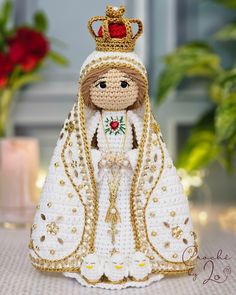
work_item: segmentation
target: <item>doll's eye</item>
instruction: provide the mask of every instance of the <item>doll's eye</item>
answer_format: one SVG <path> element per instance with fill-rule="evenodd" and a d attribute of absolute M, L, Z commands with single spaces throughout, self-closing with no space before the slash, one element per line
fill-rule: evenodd
<path fill-rule="evenodd" d="M 127 88 L 129 85 L 127 81 L 121 81 L 121 84 L 120 84 L 122 88 Z"/>
<path fill-rule="evenodd" d="M 106 86 L 107 86 L 105 81 L 102 81 L 100 82 L 95 86 L 102 89 L 106 88 Z"/>

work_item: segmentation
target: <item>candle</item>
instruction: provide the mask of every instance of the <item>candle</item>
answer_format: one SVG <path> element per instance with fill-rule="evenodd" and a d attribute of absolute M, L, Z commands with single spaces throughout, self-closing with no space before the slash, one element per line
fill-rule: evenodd
<path fill-rule="evenodd" d="M 17 214 L 20 214 L 21 222 L 24 218 L 24 215 L 27 209 L 33 208 L 36 200 L 36 182 L 38 170 L 39 154 L 38 143 L 36 139 L 32 138 L 26 138 L 16 137 L 14 138 L 6 138 L 0 140 L 0 208 L 2 212 L 4 212 L 8 219 L 14 218 L 14 222 L 17 222 Z"/>

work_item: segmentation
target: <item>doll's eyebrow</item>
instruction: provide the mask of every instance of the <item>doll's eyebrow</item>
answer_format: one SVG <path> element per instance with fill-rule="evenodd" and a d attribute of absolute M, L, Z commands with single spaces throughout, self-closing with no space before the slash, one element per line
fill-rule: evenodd
<path fill-rule="evenodd" d="M 133 80 L 130 76 L 126 75 L 123 75 L 123 77 L 129 79 L 133 81 Z"/>
<path fill-rule="evenodd" d="M 99 78 L 93 82 L 93 84 L 102 79 L 105 79 L 107 77 L 101 77 Z"/>

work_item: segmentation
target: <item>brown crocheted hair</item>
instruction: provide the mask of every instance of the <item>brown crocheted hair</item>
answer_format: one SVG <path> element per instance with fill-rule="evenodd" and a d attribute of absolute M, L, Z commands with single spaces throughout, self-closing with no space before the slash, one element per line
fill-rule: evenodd
<path fill-rule="evenodd" d="M 106 73 L 110 70 L 112 69 L 116 69 L 127 74 L 128 75 L 132 78 L 132 80 L 136 82 L 138 86 L 138 98 L 133 105 L 129 106 L 128 109 L 135 109 L 139 107 L 143 104 L 145 100 L 147 84 L 144 77 L 136 71 L 133 69 L 124 66 L 118 67 L 115 66 L 111 67 L 106 66 L 104 67 L 98 68 L 90 71 L 83 79 L 81 82 L 81 93 L 83 97 L 85 105 L 92 109 L 98 109 L 98 107 L 93 104 L 90 97 L 90 86 L 99 78 L 97 77 Z"/>

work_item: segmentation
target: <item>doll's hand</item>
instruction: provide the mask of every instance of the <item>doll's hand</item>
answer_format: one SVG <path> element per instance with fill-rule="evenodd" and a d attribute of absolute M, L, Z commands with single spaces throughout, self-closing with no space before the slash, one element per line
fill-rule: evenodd
<path fill-rule="evenodd" d="M 102 157 L 99 163 L 99 167 L 102 168 L 102 167 L 106 167 L 110 168 L 114 166 L 123 167 L 129 167 L 130 165 L 130 163 L 127 155 L 123 153 L 113 152 L 109 152 L 111 153 L 106 153 L 102 154 Z"/>

